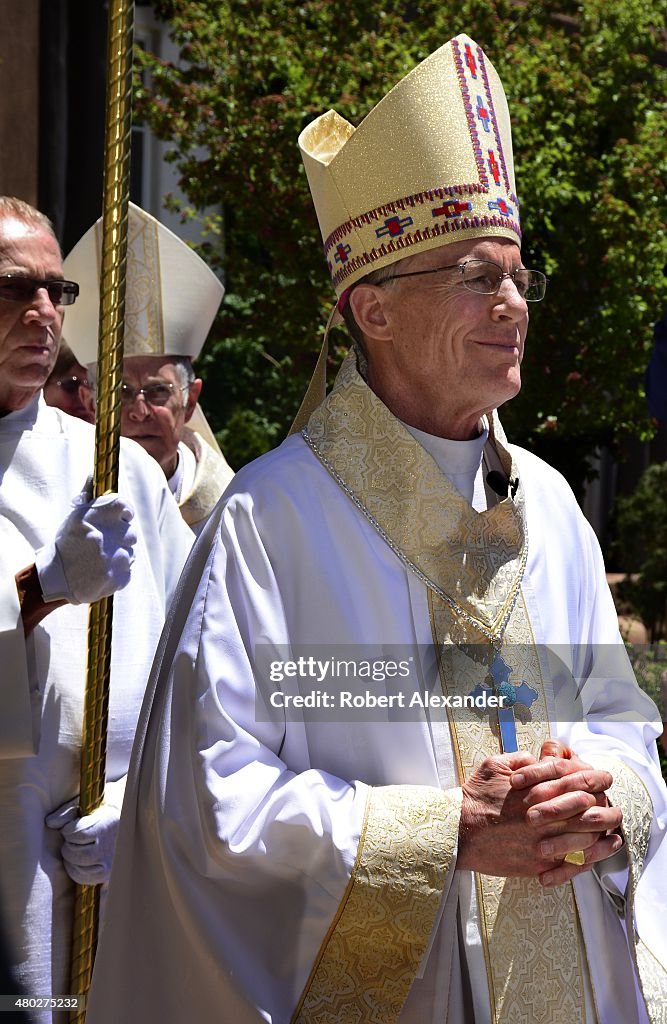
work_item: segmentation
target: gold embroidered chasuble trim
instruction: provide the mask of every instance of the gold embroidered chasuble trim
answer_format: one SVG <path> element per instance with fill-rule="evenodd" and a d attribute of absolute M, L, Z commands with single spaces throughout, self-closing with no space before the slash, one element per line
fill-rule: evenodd
<path fill-rule="evenodd" d="M 501 1024 L 530 1019 L 531 1024 L 564 1024 L 585 1021 L 582 950 L 579 941 L 576 906 L 571 884 L 545 890 L 536 879 L 474 875 L 489 988 L 492 1021 Z M 517 748 L 539 757 L 541 745 L 549 737 L 548 716 L 542 674 L 523 597 L 519 597 L 511 612 L 501 653 L 522 680 L 539 693 L 528 714 L 516 713 Z M 484 675 L 485 665 L 451 640 L 458 627 L 449 608 L 432 593 L 428 596 L 433 636 L 441 649 L 440 682 L 445 695 L 471 691 Z M 461 709 L 448 714 L 459 777 L 466 780 L 484 758 L 499 752 L 497 733 L 471 709 Z"/>
<path fill-rule="evenodd" d="M 352 875 L 336 917 L 323 944 L 292 1020 L 293 1024 L 391 1024 L 398 1018 L 426 949 L 434 924 L 457 842 L 462 794 L 460 789 L 444 791 L 424 786 L 389 786 L 369 789 L 366 818 Z"/>
<path fill-rule="evenodd" d="M 541 743 L 548 735 L 548 718 L 540 668 L 520 587 L 527 545 L 523 499 L 504 501 L 481 514 L 476 512 L 441 472 L 434 461 L 364 383 L 351 353 L 345 360 L 331 394 L 310 419 L 302 435 L 320 461 L 403 562 L 429 589 L 434 642 L 444 654 L 439 668 L 445 692 L 456 678 L 460 694 L 462 677 L 470 688 L 483 681 L 494 650 L 488 641 L 500 639 L 522 653 L 521 677 L 538 691 L 538 700 L 517 730 L 520 747 L 539 755 Z M 571 1024 L 584 1021 L 584 1001 L 576 911 L 571 885 L 548 892 L 531 880 L 477 877 L 494 1023 L 505 1024 L 530 1016 L 532 1024 Z M 470 712 L 449 720 L 462 779 L 484 758 L 500 749 L 489 723 Z M 321 971 L 329 945 L 336 942 L 341 918 L 334 925 L 309 986 L 298 1024 L 335 1018 L 320 1015 L 319 989 L 349 982 L 349 966 L 338 980 Z M 489 433 L 506 474 L 515 476 L 499 423 L 494 416 Z M 356 1015 L 336 1020 L 392 1022 L 396 1016 L 370 1017 L 363 987 L 350 996 L 358 1002 Z M 391 891 L 381 886 L 377 897 L 391 905 Z M 350 881 L 354 892 L 357 867 Z"/>
<path fill-rule="evenodd" d="M 637 886 L 641 875 L 648 846 L 654 813 L 651 798 L 641 778 L 627 764 L 612 756 L 597 756 L 588 760 L 597 768 L 607 770 L 613 776 L 613 783 L 608 793 L 609 801 L 623 811 L 622 831 L 628 853 L 628 882 L 625 911 L 626 929 L 634 940 L 631 944 L 641 988 L 651 1024 L 667 1024 L 667 966 L 658 961 L 647 946 L 635 935 L 634 920 L 634 905 Z"/>
<path fill-rule="evenodd" d="M 430 586 L 450 596 L 465 613 L 491 632 L 499 630 L 520 581 L 518 563 L 524 548 L 524 521 L 513 503 L 506 500 L 482 515 L 476 514 L 431 458 L 366 385 L 358 372 L 352 352 L 345 359 L 330 395 L 312 416 L 303 432 L 304 439 L 336 480 L 402 560 Z M 503 434 L 496 417 L 489 426 L 503 469 L 511 476 L 511 458 L 503 444 Z"/>
<path fill-rule="evenodd" d="M 182 517 L 189 526 L 199 525 L 211 512 L 228 484 L 231 474 L 225 459 L 194 431 L 186 427 L 183 434 L 183 441 L 195 455 L 196 463 L 195 477 L 190 491 L 182 496 L 179 506 Z"/>
<path fill-rule="evenodd" d="M 651 1024 L 667 1024 L 667 970 L 655 957 L 645 944 L 641 940 L 637 940 L 636 947 L 637 966 L 643 992 Z"/>

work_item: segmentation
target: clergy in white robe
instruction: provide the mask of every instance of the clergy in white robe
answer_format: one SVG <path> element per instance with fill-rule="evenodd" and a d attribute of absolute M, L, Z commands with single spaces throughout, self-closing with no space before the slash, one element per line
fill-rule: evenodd
<path fill-rule="evenodd" d="M 94 427 L 45 404 L 38 384 L 45 379 L 55 358 L 62 320 L 62 268 L 59 249 L 47 220 L 26 204 L 0 196 L 0 539 L 2 543 L 2 620 L 0 624 L 0 654 L 3 666 L 0 729 L 0 913 L 16 980 L 27 996 L 41 998 L 68 994 L 74 887 L 62 861 L 63 835 L 45 822 L 48 815 L 78 797 L 87 647 L 88 605 L 52 601 L 54 609 L 25 634 L 15 575 L 40 560 L 87 485 L 94 466 Z M 134 513 L 131 530 L 136 535 L 129 583 L 114 598 L 106 801 L 117 809 L 107 817 L 107 838 L 112 839 L 123 793 L 135 727 L 153 656 L 169 604 L 192 540 L 158 466 L 134 442 L 122 441 L 117 491 Z M 33 1010 L 33 1021 L 51 1024 L 51 1009 Z M 88 565 L 77 573 L 93 573 L 95 566 Z M 20 278 L 19 290 L 11 283 Z"/>
<path fill-rule="evenodd" d="M 203 383 L 192 365 L 199 357 L 224 295 L 224 287 L 210 268 L 192 248 L 144 210 L 130 202 L 128 212 L 128 249 L 126 285 L 121 434 L 136 441 L 159 463 L 185 520 L 197 536 L 233 475 L 199 404 Z M 80 239 L 66 258 L 63 271 L 79 283 L 82 295 L 67 317 L 67 340 L 81 362 L 89 367 L 92 378 L 96 377 L 98 327 L 100 307 L 100 266 L 102 254 L 102 221 L 101 217 Z"/>
<path fill-rule="evenodd" d="M 493 1018 L 484 967 L 485 937 L 472 874 L 455 870 L 460 775 L 447 721 L 427 709 L 404 722 L 391 708 L 361 722 L 322 712 L 306 723 L 288 711 L 272 722 L 259 721 L 255 687 L 266 670 L 268 650 L 283 660 L 290 648 L 378 657 L 431 645 L 430 588 L 400 559 L 299 436 L 238 474 L 233 493 L 214 517 L 189 566 L 138 733 L 134 780 L 126 800 L 112 879 L 111 908 L 97 960 L 90 1012 L 91 1022 L 216 1020 L 221 1005 L 235 1021 L 234 1000 L 239 989 L 271 1022 L 290 1022 L 304 993 L 317 987 L 317 1006 L 296 1016 L 300 1020 L 489 1021 Z M 570 648 L 573 660 L 591 658 L 619 645 L 616 620 L 596 540 L 563 479 L 529 453 L 512 449 L 524 496 L 530 544 L 521 591 L 533 623 L 541 626 L 535 642 Z M 649 950 L 663 957 L 664 853 L 660 848 L 667 812 L 654 746 L 655 709 L 626 672 L 620 646 L 615 680 L 589 674 L 582 689 L 593 724 L 552 721 L 550 731 L 588 759 L 614 757 L 633 766 L 640 826 L 651 830 L 634 911 Z M 549 976 L 532 975 L 519 1021 L 589 1020 L 617 1024 L 648 1019 L 638 1010 L 632 963 L 621 924 L 632 894 L 627 880 L 616 902 L 590 871 L 574 882 L 585 946 L 575 931 L 579 958 L 570 963 L 571 950 L 559 930 L 552 893 L 534 886 L 517 928 L 549 945 L 555 972 L 562 951 L 572 986 L 592 985 L 587 1018 L 576 1004 L 560 1016 L 548 993 Z M 460 498 L 436 468 L 449 466 L 448 444 L 431 437 L 432 457 L 397 426 L 401 446 L 426 468 L 445 509 Z M 480 489 L 482 446 L 470 440 L 466 474 Z M 428 690 L 440 693 L 437 677 L 424 681 Z M 299 693 L 294 680 L 284 679 L 286 693 Z M 389 692 L 389 684 L 375 684 L 374 692 Z M 653 805 L 643 806 L 644 785 Z M 512 965 L 520 984 L 522 966 Z"/>
<path fill-rule="evenodd" d="M 16 976 L 27 993 L 38 995 L 67 994 L 74 884 L 65 872 L 60 851 L 63 838 L 44 823 L 47 815 L 78 794 L 82 721 L 86 666 L 88 606 L 67 604 L 44 619 L 26 640 L 14 634 L 14 660 L 3 660 L 3 698 L 27 711 L 28 721 L 22 718 L 22 734 L 32 735 L 32 743 L 21 752 L 16 750 L 17 724 L 3 718 L 0 754 L 0 889 L 9 943 L 15 957 Z M 182 520 L 158 466 L 132 442 L 123 442 L 118 491 L 133 505 L 138 539 L 130 584 L 114 597 L 107 778 L 120 802 L 134 733 L 151 662 L 170 600 L 190 546 L 191 534 Z M 35 560 L 35 552 L 48 542 L 85 484 L 93 463 L 94 428 L 47 405 L 39 396 L 27 408 L 0 418 L 0 513 L 17 528 L 13 545 L 3 553 L 13 573 Z"/>
<path fill-rule="evenodd" d="M 494 410 L 517 393 L 530 303 L 544 297 L 545 277 L 521 264 L 507 109 L 499 80 L 479 46 L 463 35 L 446 44 L 395 87 L 356 130 L 331 111 L 306 128 L 300 139 L 331 272 L 363 352 L 350 352 L 327 399 L 312 404 L 301 432 L 238 474 L 197 542 L 161 641 L 139 724 L 88 1014 L 89 1024 L 263 1019 L 274 1024 L 656 1024 L 667 1017 L 664 893 L 667 796 L 656 755 L 657 709 L 632 679 L 596 540 L 564 479 L 533 455 L 508 445 Z"/>

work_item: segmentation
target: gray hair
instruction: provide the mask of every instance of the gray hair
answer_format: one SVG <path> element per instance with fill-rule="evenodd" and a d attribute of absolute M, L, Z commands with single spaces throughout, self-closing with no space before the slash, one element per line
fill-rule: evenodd
<path fill-rule="evenodd" d="M 181 393 L 183 406 L 186 407 L 188 403 L 188 389 L 196 379 L 196 375 L 193 367 L 191 358 L 186 356 L 174 356 L 173 363 L 180 381 L 181 386 L 184 390 Z"/>

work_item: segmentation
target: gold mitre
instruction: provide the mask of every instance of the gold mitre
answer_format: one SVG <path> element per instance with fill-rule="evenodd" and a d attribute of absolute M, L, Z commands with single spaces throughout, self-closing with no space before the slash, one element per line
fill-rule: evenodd
<path fill-rule="evenodd" d="M 128 226 L 124 350 L 124 356 L 153 355 L 189 356 L 193 360 L 199 355 L 224 295 L 224 287 L 204 261 L 182 240 L 153 217 L 130 202 L 128 214 Z M 102 241 L 102 222 L 101 217 L 77 243 L 64 262 L 65 276 L 79 284 L 80 294 L 76 303 L 67 309 L 64 333 L 79 362 L 86 366 L 97 361 Z"/>
<path fill-rule="evenodd" d="M 459 35 L 438 49 L 414 69 L 375 106 L 357 128 L 331 109 L 302 130 L 299 143 L 323 238 L 325 258 L 338 296 L 366 274 L 410 255 L 468 238 L 499 235 L 520 243 L 519 211 L 515 188 L 509 111 L 501 80 L 479 45 L 466 35 Z"/>

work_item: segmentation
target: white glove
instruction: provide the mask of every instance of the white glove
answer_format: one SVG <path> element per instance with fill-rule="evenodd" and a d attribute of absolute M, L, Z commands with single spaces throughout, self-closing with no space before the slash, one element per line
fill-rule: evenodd
<path fill-rule="evenodd" d="M 78 818 L 78 798 L 67 802 L 46 817 L 45 822 L 49 828 L 60 830 L 63 840 L 61 852 L 67 874 L 76 884 L 97 885 L 107 882 L 110 875 L 118 828 L 125 778 L 107 786 L 103 804 L 88 815 Z M 119 800 L 117 787 L 122 783 Z"/>
<path fill-rule="evenodd" d="M 78 499 L 73 510 L 61 524 L 53 541 L 37 552 L 35 562 L 44 601 L 48 602 L 63 599 L 72 604 L 90 603 L 110 595 L 126 586 L 129 581 L 137 535 L 131 524 L 134 514 L 133 508 L 116 494 L 103 495 L 90 503 L 83 492 Z"/>

